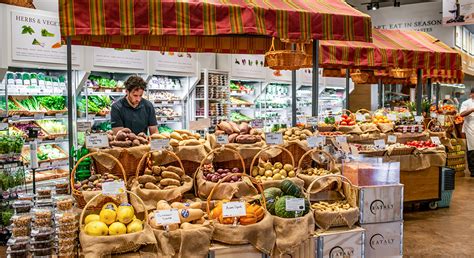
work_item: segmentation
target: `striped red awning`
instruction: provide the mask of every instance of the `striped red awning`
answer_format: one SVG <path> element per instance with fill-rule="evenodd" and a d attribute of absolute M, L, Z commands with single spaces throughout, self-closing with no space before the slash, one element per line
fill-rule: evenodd
<path fill-rule="evenodd" d="M 352 8 L 343 0 L 255 0 L 251 1 L 233 0 L 210 0 L 204 1 L 184 0 L 59 0 L 59 10 L 62 37 L 71 36 L 73 44 L 109 47 L 169 51 L 240 53 L 265 53 L 270 45 L 269 37 L 299 41 L 307 41 L 312 39 L 371 42 L 371 17 Z"/>
<path fill-rule="evenodd" d="M 372 69 L 399 68 L 422 69 L 462 70 L 461 56 L 457 52 L 435 38 L 424 32 L 403 30 L 387 30 L 373 29 L 373 43 L 333 41 L 320 41 L 320 64 L 322 67 Z"/>

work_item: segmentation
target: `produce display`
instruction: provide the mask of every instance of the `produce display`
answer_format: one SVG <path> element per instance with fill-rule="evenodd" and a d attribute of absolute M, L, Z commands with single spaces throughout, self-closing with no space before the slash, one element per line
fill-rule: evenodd
<path fill-rule="evenodd" d="M 66 98 L 62 96 L 43 96 L 41 97 L 37 97 L 38 100 L 42 106 L 48 110 L 65 110 L 66 108 Z"/>
<path fill-rule="evenodd" d="M 85 217 L 84 224 L 84 231 L 87 235 L 94 236 L 108 236 L 127 234 L 143 231 L 143 221 L 136 218 L 133 206 L 128 203 L 123 203 L 118 206 L 114 203 L 106 203 L 98 214 L 96 212 Z"/>
<path fill-rule="evenodd" d="M 202 203 L 200 201 L 196 202 L 174 202 L 170 204 L 164 200 L 157 201 L 156 210 L 149 213 L 149 217 L 150 225 L 153 229 L 158 230 L 167 230 L 171 231 L 179 229 L 189 229 L 198 227 L 202 225 L 205 221 L 205 214 L 201 207 L 202 207 Z M 156 221 L 155 214 L 159 211 L 168 210 L 172 209 L 177 209 L 180 221 L 180 223 L 166 225 L 166 226 L 160 224 Z"/>
<path fill-rule="evenodd" d="M 449 104 L 446 104 L 441 107 L 441 111 L 446 114 L 455 114 L 457 112 L 457 108 L 453 105 Z"/>
<path fill-rule="evenodd" d="M 98 191 L 102 189 L 102 183 L 106 182 L 110 182 L 122 180 L 117 176 L 112 174 L 106 173 L 103 174 L 96 174 L 92 175 L 87 179 L 81 181 L 77 181 L 74 185 L 74 188 L 79 191 Z"/>
<path fill-rule="evenodd" d="M 164 76 L 152 76 L 149 82 L 149 85 L 150 89 L 180 89 L 183 87 L 179 78 L 175 78 Z"/>
<path fill-rule="evenodd" d="M 185 130 L 174 130 L 173 132 L 169 133 L 170 132 L 156 133 L 150 136 L 152 140 L 155 139 L 170 139 L 169 145 L 173 147 L 184 146 L 194 146 L 201 145 L 205 143 L 205 139 L 202 139 L 200 134 L 198 133 L 193 133 L 189 131 Z"/>
<path fill-rule="evenodd" d="M 106 96 L 88 96 L 88 100 L 89 100 L 87 104 L 88 110 L 89 113 L 94 114 L 104 114 L 104 115 L 110 112 L 110 110 L 112 103 L 110 97 Z M 78 107 L 77 110 L 84 113 L 86 112 L 86 98 L 82 98 L 77 104 Z"/>
<path fill-rule="evenodd" d="M 14 124 L 14 127 L 24 133 L 24 137 L 28 137 L 30 127 L 31 128 L 39 127 L 37 126 L 39 125 L 33 122 L 21 122 L 23 123 L 18 123 Z M 46 136 L 44 131 L 42 130 L 41 129 L 38 133 L 38 137 L 41 138 Z M 39 120 L 38 122 L 40 122 Z"/>
<path fill-rule="evenodd" d="M 163 92 L 159 91 L 161 92 L 153 92 L 149 94 L 149 100 L 153 102 L 171 101 L 180 100 L 180 98 L 173 93 L 169 92 Z"/>
<path fill-rule="evenodd" d="M 388 118 L 387 116 L 379 114 L 378 114 L 374 116 L 372 121 L 374 124 L 385 123 L 391 123 L 391 122 Z"/>
<path fill-rule="evenodd" d="M 157 108 L 156 111 L 156 116 L 161 117 L 176 117 L 181 115 L 172 108 L 167 107 L 163 107 L 161 108 Z"/>
<path fill-rule="evenodd" d="M 281 180 L 287 178 L 292 178 L 296 176 L 296 172 L 294 167 L 290 164 L 284 164 L 284 165 L 280 162 L 275 162 L 273 165 L 270 161 L 265 162 L 260 159 L 258 166 L 252 168 L 251 174 L 255 179 L 263 181 L 268 180 Z"/>
<path fill-rule="evenodd" d="M 338 122 L 338 125 L 341 126 L 353 126 L 357 123 L 356 122 L 353 118 L 352 116 L 349 116 L 345 114 L 344 114 L 342 115 L 341 116 L 341 121 Z"/>
<path fill-rule="evenodd" d="M 44 145 L 40 145 L 38 148 L 38 153 L 41 153 L 41 156 L 46 158 L 44 159 L 47 159 L 51 160 L 67 158 L 67 155 L 58 148 L 53 145 L 47 144 Z"/>
<path fill-rule="evenodd" d="M 236 168 L 218 168 L 216 169 L 213 164 L 204 164 L 202 168 L 203 174 L 203 178 L 208 181 L 217 182 L 225 177 L 229 174 L 234 173 L 240 173 L 240 169 L 235 167 Z M 234 175 L 234 176 L 227 178 L 224 182 L 224 183 L 228 182 L 231 183 L 238 182 L 242 180 L 241 176 Z"/>
<path fill-rule="evenodd" d="M 311 205 L 313 209 L 323 212 L 336 212 L 345 211 L 351 209 L 351 207 L 347 200 L 340 200 L 342 201 L 338 201 L 330 202 L 322 201 L 314 203 Z"/>
<path fill-rule="evenodd" d="M 326 175 L 333 174 L 332 172 L 326 169 L 322 168 L 305 168 L 307 169 L 303 169 L 300 173 L 311 176 L 322 176 Z"/>
<path fill-rule="evenodd" d="M 173 166 L 160 166 L 155 164 L 149 163 L 144 171 L 144 175 L 142 175 L 137 178 L 140 188 L 143 188 L 153 190 L 162 190 L 173 189 L 178 187 L 184 184 L 185 174 L 181 168 Z M 158 155 L 158 153 L 154 153 L 151 155 Z"/>
<path fill-rule="evenodd" d="M 335 131 L 333 132 L 318 132 L 318 135 L 325 136 L 337 136 L 344 135 L 344 133 L 343 132 Z"/>
<path fill-rule="evenodd" d="M 409 146 L 415 147 L 419 149 L 426 148 L 434 148 L 439 146 L 433 143 L 429 140 L 427 141 L 409 141 L 405 143 L 408 147 Z"/>
<path fill-rule="evenodd" d="M 250 105 L 254 105 L 253 104 L 247 101 L 237 97 L 230 97 L 230 100 L 231 104 L 239 106 L 242 105 L 246 105 L 246 106 Z"/>
<path fill-rule="evenodd" d="M 241 113 L 242 112 L 235 111 L 231 111 L 230 116 L 231 117 L 231 121 L 238 123 L 241 122 L 247 122 L 252 120 L 254 119 L 250 117 Z"/>
<path fill-rule="evenodd" d="M 242 82 L 236 81 L 231 81 L 230 84 L 230 90 L 233 91 L 241 91 L 250 94 L 252 94 L 254 90 L 254 87 L 250 85 L 246 85 Z"/>
<path fill-rule="evenodd" d="M 227 134 L 229 143 L 251 144 L 262 141 L 262 131 L 259 129 L 252 129 L 248 123 L 244 122 L 239 125 L 233 122 L 221 121 L 216 127 L 215 135 L 223 134 Z"/>
<path fill-rule="evenodd" d="M 21 99 L 15 98 L 18 104 L 26 110 L 34 112 L 46 112 L 46 109 L 42 106 L 40 101 L 39 101 L 38 97 L 26 97 L 28 98 Z"/>
<path fill-rule="evenodd" d="M 149 142 L 148 138 L 145 133 L 141 133 L 137 135 L 134 134 L 131 130 L 127 128 L 123 128 L 114 135 L 112 131 L 108 131 L 109 145 L 112 147 L 123 147 L 125 148 L 135 146 L 145 145 L 149 144 Z"/>
<path fill-rule="evenodd" d="M 266 201 L 267 210 L 273 215 L 284 218 L 292 218 L 301 217 L 307 214 L 310 209 L 310 205 L 309 201 L 305 198 L 305 206 L 303 212 L 293 211 L 287 211 L 286 206 L 286 200 L 293 198 L 303 198 L 304 196 L 302 190 L 295 184 L 289 180 L 283 180 L 281 184 L 280 188 L 275 187 L 271 187 L 264 190 L 264 194 Z"/>
<path fill-rule="evenodd" d="M 212 210 L 210 215 L 211 219 L 217 220 L 222 224 L 233 224 L 235 223 L 243 226 L 248 225 L 254 224 L 262 220 L 265 215 L 265 211 L 262 206 L 254 203 L 252 204 L 246 203 L 246 216 L 237 218 L 231 217 L 223 217 L 223 203 L 227 202 L 229 201 L 219 201 Z"/>
<path fill-rule="evenodd" d="M 41 121 L 37 121 L 37 124 L 47 132 L 50 134 L 67 134 L 67 126 L 61 122 L 52 120 L 39 120 Z"/>
<path fill-rule="evenodd" d="M 119 80 L 119 81 L 112 79 L 105 78 L 101 76 L 94 75 L 90 75 L 86 84 L 89 88 L 95 88 L 93 89 L 104 88 L 112 89 L 121 88 L 119 89 L 124 88 L 124 82 Z"/>
<path fill-rule="evenodd" d="M 304 140 L 313 135 L 313 134 L 310 130 L 306 129 L 302 129 L 298 127 L 294 127 L 290 128 L 282 128 L 277 131 L 283 134 L 283 139 L 287 141 Z"/>

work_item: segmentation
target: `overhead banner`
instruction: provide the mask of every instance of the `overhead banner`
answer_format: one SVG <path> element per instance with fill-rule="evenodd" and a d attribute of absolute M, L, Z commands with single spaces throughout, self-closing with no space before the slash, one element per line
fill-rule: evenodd
<path fill-rule="evenodd" d="M 22 61 L 48 63 L 61 64 L 65 64 L 67 59 L 66 46 L 62 45 L 60 33 L 59 19 L 57 15 L 51 16 L 40 15 L 27 11 L 11 11 L 11 30 L 12 40 L 11 45 L 12 59 L 16 61 Z M 73 64 L 79 64 L 80 62 L 77 48 L 73 49 L 72 60 Z"/>
<path fill-rule="evenodd" d="M 443 25 L 450 26 L 463 25 L 474 24 L 474 0 L 443 0 Z"/>

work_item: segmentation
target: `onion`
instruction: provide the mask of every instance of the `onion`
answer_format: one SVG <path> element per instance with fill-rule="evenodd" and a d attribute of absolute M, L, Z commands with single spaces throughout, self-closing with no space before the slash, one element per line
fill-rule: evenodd
<path fill-rule="evenodd" d="M 232 171 L 234 173 L 239 173 L 240 172 L 239 168 L 233 168 Z"/>

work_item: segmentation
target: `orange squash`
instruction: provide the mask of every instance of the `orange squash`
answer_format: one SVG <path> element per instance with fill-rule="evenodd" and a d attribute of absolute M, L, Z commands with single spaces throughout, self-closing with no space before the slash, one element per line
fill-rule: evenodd
<path fill-rule="evenodd" d="M 257 221 L 259 221 L 264 218 L 263 217 L 265 213 L 265 212 L 262 206 L 255 204 L 250 204 L 252 205 L 247 205 L 246 208 L 248 214 L 251 213 L 255 214 L 256 218 L 257 216 Z"/>
<path fill-rule="evenodd" d="M 241 217 L 239 220 L 239 221 L 241 225 L 249 225 L 254 224 L 258 222 L 257 217 L 253 216 L 254 217 Z"/>

